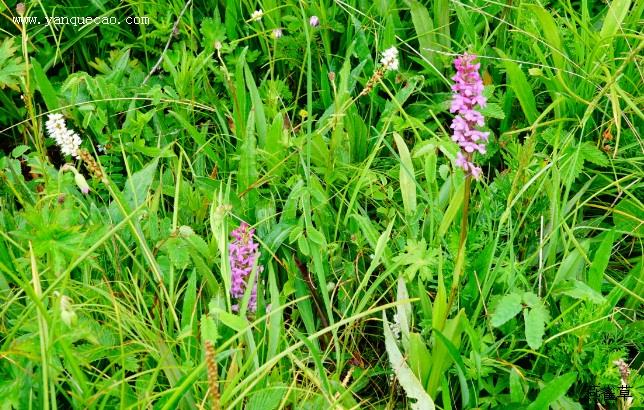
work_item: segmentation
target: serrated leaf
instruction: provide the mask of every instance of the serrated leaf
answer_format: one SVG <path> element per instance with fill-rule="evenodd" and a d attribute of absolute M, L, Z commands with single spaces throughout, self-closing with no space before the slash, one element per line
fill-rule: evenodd
<path fill-rule="evenodd" d="M 531 308 L 538 305 L 538 304 L 542 303 L 540 299 L 537 295 L 532 292 L 525 292 L 523 295 L 523 301 L 527 306 Z"/>
<path fill-rule="evenodd" d="M 528 311 L 524 311 L 525 329 L 526 340 L 529 346 L 534 350 L 536 350 L 540 348 L 543 342 L 543 336 L 545 332 L 545 322 L 549 319 L 549 314 L 545 306 L 540 303 Z"/>
<path fill-rule="evenodd" d="M 271 387 L 262 389 L 257 391 L 251 395 L 245 407 L 248 410 L 272 410 L 277 408 L 283 399 L 287 389 L 283 386 L 278 387 Z"/>
<path fill-rule="evenodd" d="M 579 147 L 584 160 L 600 166 L 608 166 L 608 161 L 607 156 L 598 148 L 592 143 L 587 141 L 583 143 Z"/>
<path fill-rule="evenodd" d="M 210 259 L 210 251 L 208 245 L 203 238 L 198 235 L 192 235 L 184 239 L 185 241 L 193 246 L 199 253 L 206 260 Z"/>
<path fill-rule="evenodd" d="M 7 37 L 0 45 L 0 89 L 8 87 L 16 91 L 20 91 L 19 84 L 19 78 L 23 75 L 24 65 L 20 56 L 13 57 L 17 50 L 17 47 L 13 45 L 14 41 L 14 37 Z"/>
<path fill-rule="evenodd" d="M 12 150 L 11 155 L 13 158 L 17 158 L 20 157 L 26 152 L 30 149 L 30 147 L 26 145 L 18 145 Z"/>
<path fill-rule="evenodd" d="M 493 103 L 487 103 L 485 107 L 480 108 L 479 110 L 484 117 L 488 118 L 505 119 L 505 114 L 502 108 L 499 104 Z"/>
<path fill-rule="evenodd" d="M 566 156 L 562 163 L 561 168 L 561 175 L 563 184 L 568 187 L 578 178 L 581 173 L 583 169 L 584 157 L 581 151 L 575 146 L 569 147 L 563 152 Z"/>
<path fill-rule="evenodd" d="M 408 398 L 418 400 L 410 405 L 412 409 L 425 410 L 434 410 L 435 406 L 433 400 L 427 393 L 418 379 L 406 363 L 404 358 L 397 345 L 394 337 L 392 333 L 384 311 L 383 312 L 383 328 L 385 341 L 385 345 L 390 364 L 400 384 L 403 388 Z"/>
<path fill-rule="evenodd" d="M 219 336 L 217 330 L 217 326 L 212 318 L 207 315 L 203 315 L 201 319 L 201 336 L 203 341 L 209 340 L 213 342 L 216 342 Z"/>
<path fill-rule="evenodd" d="M 203 43 L 210 46 L 210 47 L 214 47 L 214 43 L 217 41 L 223 42 L 226 37 L 226 31 L 224 25 L 210 17 L 203 19 L 200 27 L 200 31 L 203 39 Z"/>
<path fill-rule="evenodd" d="M 491 323 L 493 327 L 499 327 L 517 315 L 522 310 L 521 295 L 514 293 L 510 293 L 500 299 L 494 313 L 492 314 Z"/>

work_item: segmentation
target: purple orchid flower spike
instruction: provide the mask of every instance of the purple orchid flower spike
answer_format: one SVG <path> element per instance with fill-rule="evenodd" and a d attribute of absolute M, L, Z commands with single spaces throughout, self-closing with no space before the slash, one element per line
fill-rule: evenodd
<path fill-rule="evenodd" d="M 459 144 L 461 151 L 457 154 L 456 165 L 464 170 L 468 174 L 479 180 L 482 174 L 482 169 L 474 164 L 472 158 L 474 151 L 485 155 L 489 132 L 478 131 L 477 127 L 483 127 L 485 123 L 483 115 L 474 106 L 485 107 L 487 100 L 482 94 L 484 86 L 479 73 L 480 63 L 473 63 L 477 56 L 466 53 L 455 59 L 454 64 L 457 72 L 451 79 L 455 82 L 452 86 L 453 94 L 450 111 L 457 114 L 450 125 L 453 131 L 452 139 Z"/>
<path fill-rule="evenodd" d="M 229 258 L 231 270 L 231 296 L 238 300 L 242 299 L 248 284 L 247 282 L 256 264 L 259 257 L 259 245 L 253 241 L 254 229 L 249 229 L 249 225 L 244 222 L 230 234 L 234 239 L 229 246 Z M 263 266 L 258 266 L 256 272 L 256 276 L 248 303 L 248 310 L 255 313 L 257 306 L 257 277 L 263 270 Z M 240 306 L 234 305 L 233 310 L 237 311 Z"/>

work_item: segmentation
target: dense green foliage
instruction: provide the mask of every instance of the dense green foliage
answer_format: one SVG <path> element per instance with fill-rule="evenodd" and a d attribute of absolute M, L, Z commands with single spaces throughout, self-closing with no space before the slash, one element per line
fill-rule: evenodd
<path fill-rule="evenodd" d="M 628 363 L 631 400 L 598 400 L 613 409 L 644 404 L 641 350 L 644 332 L 641 320 L 644 289 L 644 152 L 642 0 L 474 1 L 367 0 L 162 2 L 61 0 L 25 3 L 23 12 L 11 0 L 0 5 L 0 409 L 55 408 L 228 408 L 269 409 L 384 408 L 591 409 L 593 385 L 618 391 L 621 381 L 617 359 Z M 482 111 L 491 135 L 487 154 L 476 157 L 485 172 L 481 180 L 468 179 L 453 163 L 458 147 L 450 138 L 452 59 L 466 51 L 478 55 L 489 104 Z M 257 312 L 232 309 L 229 254 L 230 232 L 244 221 L 253 226 L 260 251 Z M 45 129 L 48 114 L 60 113 L 80 136 L 89 159 L 63 155 Z M 383 51 L 394 45 L 399 51 L 400 69 L 375 76 Z M 89 183 L 90 193 L 82 194 L 80 178 L 60 167 L 71 163 Z M 63 17 L 99 17 L 100 24 L 74 24 Z M 264 10 L 261 20 L 250 19 L 256 8 Z M 40 21 L 19 21 L 19 13 Z"/>

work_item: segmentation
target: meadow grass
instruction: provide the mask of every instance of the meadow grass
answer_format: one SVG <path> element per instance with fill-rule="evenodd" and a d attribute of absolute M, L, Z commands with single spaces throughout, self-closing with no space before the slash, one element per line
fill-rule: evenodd
<path fill-rule="evenodd" d="M 642 341 L 644 197 L 642 0 L 489 1 L 405 0 L 164 2 L 89 2 L 67 0 L 0 4 L 0 409 L 116 408 L 193 409 L 273 409 L 434 408 L 527 409 L 637 408 L 643 404 Z M 465 53 L 477 55 L 486 106 L 479 106 L 489 136 L 485 154 L 465 154 L 482 171 L 479 179 L 462 171 L 459 146 L 451 137 L 454 60 Z M 65 146 L 65 155 L 46 124 L 58 113 L 83 142 Z M 236 240 L 230 233 L 247 222 L 253 230 L 250 237 Z M 92 24 L 72 24 L 70 18 L 92 17 Z M 68 24 L 45 24 L 57 16 Z"/>

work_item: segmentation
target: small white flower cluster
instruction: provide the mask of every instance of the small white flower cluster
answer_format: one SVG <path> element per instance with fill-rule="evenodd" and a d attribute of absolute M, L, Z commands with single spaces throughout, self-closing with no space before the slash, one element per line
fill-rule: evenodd
<path fill-rule="evenodd" d="M 250 21 L 260 21 L 262 18 L 264 13 L 263 12 L 260 8 L 259 10 L 255 10 L 251 15 Z"/>
<path fill-rule="evenodd" d="M 67 129 L 64 118 L 62 114 L 49 114 L 46 126 L 47 131 L 50 137 L 54 139 L 61 150 L 63 154 L 72 156 L 78 158 L 78 152 L 81 142 L 81 138 L 72 130 Z"/>
<path fill-rule="evenodd" d="M 395 46 L 393 46 L 383 52 L 383 56 L 380 62 L 384 67 L 387 70 L 393 71 L 398 70 L 399 66 L 398 55 L 398 51 Z"/>

